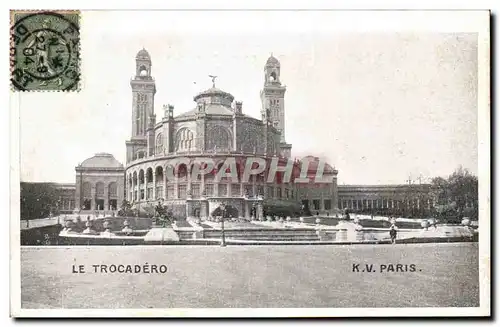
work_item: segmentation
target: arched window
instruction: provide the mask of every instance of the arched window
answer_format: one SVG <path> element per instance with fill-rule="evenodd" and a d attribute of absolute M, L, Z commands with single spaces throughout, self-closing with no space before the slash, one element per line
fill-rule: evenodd
<path fill-rule="evenodd" d="M 156 138 L 156 153 L 159 154 L 163 153 L 163 137 L 162 133 L 159 133 Z"/>
<path fill-rule="evenodd" d="M 144 170 L 141 169 L 139 172 L 139 185 L 143 185 L 145 182 L 145 175 Z"/>
<path fill-rule="evenodd" d="M 229 150 L 232 148 L 232 144 L 231 135 L 227 128 L 217 125 L 210 128 L 207 134 L 207 150 Z"/>
<path fill-rule="evenodd" d="M 242 134 L 240 146 L 240 150 L 247 153 L 258 153 L 259 151 L 259 131 L 255 127 L 251 126 L 246 126 L 248 127 L 243 129 Z"/>
<path fill-rule="evenodd" d="M 146 155 L 144 154 L 146 154 L 145 150 L 141 149 L 142 150 L 137 150 L 136 153 L 136 159 L 141 159 L 145 157 Z"/>
<path fill-rule="evenodd" d="M 91 184 L 88 182 L 84 182 L 82 186 L 82 188 L 83 198 L 88 199 L 92 198 L 91 197 Z"/>
<path fill-rule="evenodd" d="M 99 198 L 100 198 L 104 197 L 104 183 L 102 182 L 97 182 L 96 185 L 96 197 Z"/>
<path fill-rule="evenodd" d="M 153 182 L 153 172 L 152 168 L 148 168 L 146 172 L 146 183 L 150 183 Z"/>
<path fill-rule="evenodd" d="M 194 146 L 194 135 L 192 131 L 188 128 L 181 128 L 181 129 L 177 131 L 175 141 L 176 139 L 176 151 L 181 152 L 186 151 L 190 151 Z"/>
<path fill-rule="evenodd" d="M 158 185 L 159 183 L 163 183 L 164 178 L 163 167 L 161 166 L 159 166 L 155 168 L 156 182 Z"/>
<path fill-rule="evenodd" d="M 142 65 L 141 65 L 139 69 L 140 75 L 141 76 L 146 76 L 148 73 L 146 66 Z"/>
<path fill-rule="evenodd" d="M 108 198 L 117 197 L 118 192 L 117 191 L 117 186 L 116 182 L 110 182 L 108 186 Z"/>
<path fill-rule="evenodd" d="M 147 95 L 143 93 L 138 93 L 137 96 L 137 107 L 135 121 L 136 119 L 136 134 L 141 134 L 145 132 L 146 120 L 146 113 Z"/>

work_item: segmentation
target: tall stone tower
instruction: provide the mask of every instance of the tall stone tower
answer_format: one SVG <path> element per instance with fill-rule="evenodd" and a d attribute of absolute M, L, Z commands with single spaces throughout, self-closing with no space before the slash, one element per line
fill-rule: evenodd
<path fill-rule="evenodd" d="M 144 48 L 136 54 L 136 74 L 130 83 L 132 88 L 133 95 L 132 114 L 132 138 L 140 138 L 145 137 L 149 119 L 154 113 L 154 98 L 156 91 L 155 82 L 151 75 L 151 67 L 152 65 L 149 53 Z"/>
<path fill-rule="evenodd" d="M 272 54 L 268 59 L 264 68 L 265 75 L 264 86 L 261 92 L 262 109 L 261 110 L 262 120 L 265 122 L 269 121 L 271 125 L 275 127 L 281 133 L 280 140 L 280 155 L 286 157 L 290 157 L 291 145 L 287 144 L 285 138 L 285 111 L 284 96 L 287 88 L 281 84 L 280 77 L 280 63 Z"/>
<path fill-rule="evenodd" d="M 126 141 L 127 153 L 127 162 L 143 157 L 148 155 L 147 143 L 148 129 L 151 129 L 151 124 L 155 124 L 151 119 L 155 119 L 154 110 L 154 98 L 156 91 L 155 81 L 151 75 L 152 62 L 149 54 L 144 48 L 136 54 L 136 71 L 135 76 L 131 79 L 130 83 L 132 90 L 132 131 L 130 141 Z"/>

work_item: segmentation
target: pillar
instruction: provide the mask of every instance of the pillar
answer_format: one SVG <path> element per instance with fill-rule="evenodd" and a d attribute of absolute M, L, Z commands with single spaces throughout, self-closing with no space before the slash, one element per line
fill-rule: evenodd
<path fill-rule="evenodd" d="M 137 191 L 137 178 L 135 181 L 133 178 L 132 185 L 132 201 L 136 201 L 136 199 L 135 195 Z"/>
<path fill-rule="evenodd" d="M 263 206 L 262 202 L 258 202 L 257 207 L 257 217 L 255 218 L 260 219 L 262 216 L 263 218 Z"/>
<path fill-rule="evenodd" d="M 191 210 L 192 206 L 192 205 L 191 201 L 186 201 L 186 218 L 191 218 L 192 214 Z"/>
<path fill-rule="evenodd" d="M 174 171 L 174 193 L 173 198 L 177 199 L 179 198 L 179 194 L 178 190 L 179 186 L 179 179 L 176 175 L 175 177 L 175 169 Z"/>
<path fill-rule="evenodd" d="M 97 209 L 96 202 L 96 187 L 97 186 L 93 185 L 91 187 L 91 206 L 90 206 L 92 210 L 96 210 Z"/>
<path fill-rule="evenodd" d="M 208 205 L 206 201 L 201 201 L 200 206 L 200 218 L 207 218 L 208 216 Z"/>
<path fill-rule="evenodd" d="M 109 184 L 105 184 L 104 189 L 104 208 L 101 209 L 103 210 L 109 210 Z"/>
<path fill-rule="evenodd" d="M 152 173 L 153 179 L 153 189 L 152 196 L 153 200 L 156 200 L 156 169 L 154 169 Z"/>
<path fill-rule="evenodd" d="M 137 179 L 135 183 L 134 184 L 134 193 L 133 191 L 134 195 L 133 195 L 134 197 L 134 201 L 136 201 L 136 203 L 139 199 L 139 181 L 138 176 L 137 174 Z"/>
<path fill-rule="evenodd" d="M 81 187 L 82 187 L 80 183 L 80 174 L 78 174 L 76 179 L 75 188 L 75 197 L 74 195 L 75 205 L 78 204 L 79 204 L 77 208 L 79 209 L 80 211 L 83 205 L 81 191 Z"/>
<path fill-rule="evenodd" d="M 245 215 L 245 219 L 249 219 L 248 220 L 251 218 L 250 215 L 250 208 L 249 201 L 244 201 L 244 207 Z"/>
<path fill-rule="evenodd" d="M 203 194 L 206 194 L 205 189 L 205 174 L 201 174 L 200 187 L 200 196 L 203 196 Z"/>
<path fill-rule="evenodd" d="M 187 168 L 187 172 L 186 183 L 187 183 L 186 188 L 186 192 L 190 192 L 192 197 L 193 192 L 192 189 L 191 171 L 191 169 L 192 167 L 190 163 Z"/>
<path fill-rule="evenodd" d="M 134 184 L 133 179 L 132 179 L 130 184 L 128 184 L 129 188 L 129 193 L 128 191 L 130 199 L 129 202 L 132 202 L 133 200 Z"/>
<path fill-rule="evenodd" d="M 167 176 L 166 169 L 164 166 L 164 172 L 163 176 L 164 180 L 163 187 L 163 198 L 166 200 L 168 198 L 167 193 Z"/>

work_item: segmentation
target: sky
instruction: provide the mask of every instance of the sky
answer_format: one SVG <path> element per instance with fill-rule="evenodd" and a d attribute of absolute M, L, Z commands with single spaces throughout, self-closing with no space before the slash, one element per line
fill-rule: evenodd
<path fill-rule="evenodd" d="M 478 35 L 463 28 L 414 28 L 425 19 L 428 26 L 444 26 L 445 20 L 439 16 L 419 17 L 385 17 L 386 13 L 356 13 L 352 15 L 311 12 L 260 12 L 84 11 L 81 20 L 82 83 L 80 92 L 32 92 L 16 93 L 11 96 L 11 109 L 19 113 L 20 172 L 22 181 L 75 182 L 75 166 L 98 152 L 110 152 L 121 162 L 125 162 L 125 142 L 131 135 L 132 96 L 130 81 L 135 72 L 135 54 L 144 47 L 151 54 L 152 74 L 156 82 L 155 110 L 158 120 L 163 117 L 163 104 L 174 104 L 176 115 L 194 108 L 193 96 L 211 86 L 209 75 L 217 75 L 217 87 L 232 94 L 239 101 L 243 101 L 243 113 L 260 118 L 260 91 L 263 87 L 265 62 L 271 53 L 281 62 L 281 82 L 287 86 L 285 97 L 286 141 L 293 145 L 292 156 L 314 155 L 323 157 L 339 170 L 338 184 L 399 184 L 422 176 L 424 182 L 435 176 L 447 176 L 460 165 L 478 174 Z M 454 17 L 454 26 L 460 26 L 461 17 Z"/>

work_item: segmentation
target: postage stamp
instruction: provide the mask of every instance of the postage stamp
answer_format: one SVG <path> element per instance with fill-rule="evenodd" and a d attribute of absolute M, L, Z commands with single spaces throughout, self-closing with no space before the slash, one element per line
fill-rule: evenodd
<path fill-rule="evenodd" d="M 18 317 L 251 317 L 490 316 L 490 138 L 489 77 L 490 17 L 488 11 L 270 11 L 84 10 L 12 13 L 11 165 L 10 190 L 11 243 L 11 315 Z M 273 24 L 254 24 L 264 16 Z M 78 90 L 79 80 L 85 83 L 81 92 L 63 92 Z M 80 68 L 80 39 L 84 58 Z"/>
<path fill-rule="evenodd" d="M 20 11 L 12 10 L 11 15 L 11 48 L 10 52 L 11 70 L 11 81 L 13 89 L 19 91 L 78 91 L 80 76 L 80 11 Z"/>

